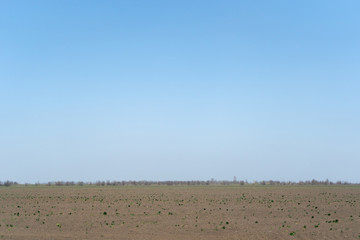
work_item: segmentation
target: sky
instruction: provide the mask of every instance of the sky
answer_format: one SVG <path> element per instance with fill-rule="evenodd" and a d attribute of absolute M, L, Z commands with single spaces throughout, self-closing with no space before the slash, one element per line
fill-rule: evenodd
<path fill-rule="evenodd" d="M 93 1 L 89 0 L 35 1 L 3 0 L 0 4 L 0 181 L 10 180 L 25 183 L 56 181 L 137 180 L 232 180 L 235 175 L 238 180 L 270 180 L 293 181 L 317 179 L 322 180 L 360 182 L 360 2 L 356 0 L 343 1 L 321 0 L 287 1 L 247 0 L 241 1 L 183 0 L 179 1 L 153 0 Z"/>

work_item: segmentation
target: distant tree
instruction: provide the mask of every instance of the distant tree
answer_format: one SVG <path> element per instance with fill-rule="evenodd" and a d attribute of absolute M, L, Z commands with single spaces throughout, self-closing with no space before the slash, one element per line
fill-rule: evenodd
<path fill-rule="evenodd" d="M 6 180 L 3 184 L 3 186 L 7 186 L 7 187 L 11 186 L 11 182 L 7 180 L 7 182 Z"/>

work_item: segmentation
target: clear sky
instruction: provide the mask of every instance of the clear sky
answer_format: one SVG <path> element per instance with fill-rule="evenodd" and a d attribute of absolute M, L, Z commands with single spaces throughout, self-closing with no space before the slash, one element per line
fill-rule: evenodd
<path fill-rule="evenodd" d="M 266 0 L 230 1 L 192 0 L 170 1 L 147 0 L 109 1 L 36 1 L 2 0 L 0 4 L 0 180 L 10 180 L 22 182 L 121 180 L 193 180 L 222 179 L 273 180 L 299 180 L 324 179 L 360 182 L 360 2 L 356 0 L 343 1 L 319 0 L 289 1 Z"/>

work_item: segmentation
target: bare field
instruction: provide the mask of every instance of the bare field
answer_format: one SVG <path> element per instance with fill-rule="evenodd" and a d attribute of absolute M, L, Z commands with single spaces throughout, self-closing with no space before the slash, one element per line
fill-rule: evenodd
<path fill-rule="evenodd" d="M 360 239 L 360 186 L 192 186 L 188 187 L 182 186 L 165 187 L 153 186 L 119 186 L 115 187 L 77 186 L 68 187 L 46 186 L 13 186 L 0 188 L 0 239 L 137 239 L 141 240 L 182 239 Z"/>

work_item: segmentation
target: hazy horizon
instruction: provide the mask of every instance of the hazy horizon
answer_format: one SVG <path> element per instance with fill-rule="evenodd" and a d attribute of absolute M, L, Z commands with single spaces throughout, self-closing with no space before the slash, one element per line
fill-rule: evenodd
<path fill-rule="evenodd" d="M 22 1 L 12 0 L 0 2 L 0 181 L 10 180 L 21 182 L 124 180 L 232 180 L 234 175 L 240 180 L 277 180 L 281 181 L 320 180 L 359 182 L 360 156 L 360 1 L 99 1 Z"/>

